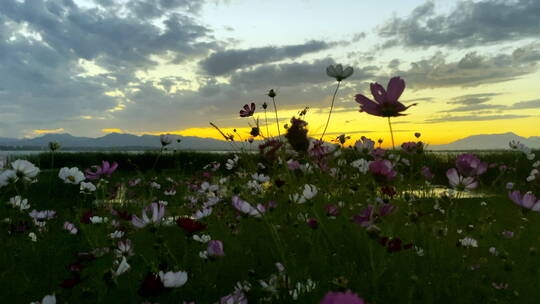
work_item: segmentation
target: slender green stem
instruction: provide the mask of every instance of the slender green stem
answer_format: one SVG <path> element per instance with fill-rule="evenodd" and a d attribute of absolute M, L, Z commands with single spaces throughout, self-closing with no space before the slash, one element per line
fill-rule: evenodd
<path fill-rule="evenodd" d="M 267 138 L 270 137 L 269 134 L 268 121 L 267 117 L 267 113 L 266 109 L 264 109 L 265 117 L 265 122 L 267 134 Z"/>
<path fill-rule="evenodd" d="M 338 83 L 334 92 L 333 96 L 329 113 L 327 121 L 323 132 L 320 138 L 320 140 L 321 142 L 326 132 L 327 128 L 328 127 L 332 112 L 334 106 L 335 98 L 337 94 L 338 90 L 340 86 L 341 81 L 338 81 Z"/>
<path fill-rule="evenodd" d="M 388 122 L 390 130 L 391 137 L 392 143 L 392 149 L 395 150 L 395 145 L 394 140 L 393 131 L 391 123 L 390 117 L 388 117 Z"/>
<path fill-rule="evenodd" d="M 280 131 L 278 115 L 277 106 L 276 108 L 275 98 L 273 97 L 271 97 L 273 102 L 275 112 L 277 128 L 278 130 L 278 137 L 280 137 L 281 136 Z"/>

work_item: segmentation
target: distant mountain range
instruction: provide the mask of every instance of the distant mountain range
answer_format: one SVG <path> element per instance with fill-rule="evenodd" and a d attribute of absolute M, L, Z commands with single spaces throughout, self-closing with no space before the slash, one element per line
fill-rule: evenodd
<path fill-rule="evenodd" d="M 491 134 L 473 135 L 447 144 L 437 145 L 432 145 L 428 146 L 428 150 L 490 150 L 509 149 L 509 142 L 513 140 L 518 141 L 530 148 L 536 149 L 540 149 L 540 136 L 534 136 L 526 138 L 511 132 L 500 134 Z"/>
<path fill-rule="evenodd" d="M 78 137 L 65 133 L 56 133 L 54 134 L 47 134 L 39 137 L 19 139 L 11 138 L 0 138 L 0 150 L 24 149 L 31 150 L 42 150 L 48 148 L 48 143 L 54 141 L 59 143 L 64 149 L 79 150 L 105 149 L 126 150 L 135 150 L 156 149 L 161 147 L 159 136 L 151 135 L 145 135 L 139 136 L 130 134 L 118 133 L 111 133 L 98 138 Z M 534 136 L 526 138 L 510 132 L 511 133 L 474 135 L 453 142 L 448 144 L 427 146 L 429 150 L 486 150 L 509 149 L 508 143 L 512 140 L 520 142 L 531 148 L 540 149 L 540 136 Z M 169 149 L 207 151 L 224 151 L 237 149 L 229 142 L 212 138 L 205 138 L 193 136 L 188 136 L 170 135 L 173 139 L 173 143 L 168 147 Z M 255 141 L 251 147 L 255 148 L 259 145 Z M 176 142 L 179 138 L 180 142 Z"/>

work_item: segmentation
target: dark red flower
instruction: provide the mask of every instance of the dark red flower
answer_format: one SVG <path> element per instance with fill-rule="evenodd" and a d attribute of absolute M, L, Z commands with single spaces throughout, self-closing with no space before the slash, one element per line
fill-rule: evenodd
<path fill-rule="evenodd" d="M 88 210 L 90 211 L 85 211 L 82 216 L 80 220 L 82 224 L 83 223 L 85 224 L 89 224 L 91 223 L 90 218 L 96 215 L 92 212 L 94 211 Z"/>
<path fill-rule="evenodd" d="M 138 294 L 142 297 L 154 297 L 159 295 L 165 288 L 158 274 L 153 273 L 149 273 L 145 278 L 143 282 L 138 291 Z"/>
<path fill-rule="evenodd" d="M 179 218 L 176 222 L 179 227 L 181 228 L 189 235 L 199 232 L 207 228 L 203 223 L 193 220 L 189 218 Z"/>
<path fill-rule="evenodd" d="M 387 247 L 387 251 L 390 252 L 397 252 L 402 250 L 402 243 L 401 239 L 397 238 L 393 238 L 388 242 Z"/>
<path fill-rule="evenodd" d="M 69 279 L 64 280 L 60 285 L 61 287 L 66 288 L 72 288 L 77 285 L 81 283 L 81 280 L 78 274 L 75 275 L 75 276 Z"/>

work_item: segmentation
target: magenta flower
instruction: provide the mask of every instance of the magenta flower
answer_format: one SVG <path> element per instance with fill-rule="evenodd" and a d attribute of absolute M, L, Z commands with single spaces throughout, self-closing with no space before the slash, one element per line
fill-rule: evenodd
<path fill-rule="evenodd" d="M 461 176 L 455 168 L 452 168 L 447 171 L 446 175 L 448 179 L 450 184 L 454 189 L 461 190 L 472 190 L 477 188 L 478 186 L 478 181 L 476 181 L 474 177 L 465 177 Z"/>
<path fill-rule="evenodd" d="M 225 254 L 223 249 L 223 245 L 222 241 L 218 240 L 210 240 L 208 243 L 207 253 L 209 257 L 210 256 L 214 257 L 217 256 L 224 256 Z"/>
<path fill-rule="evenodd" d="M 320 303 L 321 304 L 363 304 L 365 303 L 363 299 L 361 298 L 356 294 L 351 292 L 352 291 L 348 291 L 346 292 L 328 292 Z"/>
<path fill-rule="evenodd" d="M 108 161 L 103 161 L 101 167 L 96 165 L 92 166 L 91 169 L 86 169 L 85 172 L 86 178 L 89 180 L 96 180 L 101 178 L 102 176 L 106 176 L 110 177 L 113 172 L 117 170 L 118 164 L 119 163 L 115 162 L 111 165 Z"/>
<path fill-rule="evenodd" d="M 375 101 L 372 100 L 361 94 L 356 94 L 356 100 L 360 105 L 360 112 L 365 112 L 371 115 L 386 117 L 393 117 L 407 115 L 400 113 L 417 104 L 413 104 L 407 107 L 398 101 L 405 88 L 405 82 L 399 77 L 392 77 L 389 82 L 386 91 L 379 83 L 371 83 L 370 88 Z"/>
<path fill-rule="evenodd" d="M 244 108 L 239 111 L 240 117 L 248 117 L 253 115 L 255 111 L 256 108 L 255 103 L 252 102 L 250 105 L 247 104 L 242 107 Z"/>
<path fill-rule="evenodd" d="M 388 160 L 374 160 L 376 161 L 372 161 L 369 165 L 369 169 L 372 174 L 377 178 L 382 179 L 380 180 L 390 181 L 392 180 L 396 177 L 397 173 L 394 169 L 393 166 L 392 162 Z"/>
<path fill-rule="evenodd" d="M 455 162 L 457 168 L 460 174 L 467 177 L 474 176 L 478 176 L 486 172 L 488 165 L 487 163 L 481 161 L 478 157 L 474 155 L 469 153 L 459 154 Z"/>
<path fill-rule="evenodd" d="M 528 192 L 526 193 L 522 196 L 520 192 L 518 191 L 514 191 L 509 193 L 509 198 L 516 204 L 520 206 L 525 209 L 528 209 L 534 211 L 540 211 L 540 200 L 538 200 L 532 192 Z"/>

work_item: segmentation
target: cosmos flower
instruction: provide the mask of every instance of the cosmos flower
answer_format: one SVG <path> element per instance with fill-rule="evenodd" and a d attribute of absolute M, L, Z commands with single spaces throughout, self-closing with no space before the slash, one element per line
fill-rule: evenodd
<path fill-rule="evenodd" d="M 486 172 L 488 167 L 487 163 L 483 162 L 476 156 L 472 154 L 468 153 L 464 153 L 457 156 L 455 163 L 458 170 L 460 174 L 467 177 L 474 176 L 478 176 Z"/>
<path fill-rule="evenodd" d="M 222 241 L 218 240 L 211 240 L 208 242 L 208 246 L 207 251 L 208 256 L 224 256 L 225 254 L 223 249 L 223 245 Z"/>
<path fill-rule="evenodd" d="M 394 179 L 397 175 L 397 173 L 394 169 L 392 162 L 388 160 L 376 160 L 369 163 L 369 170 L 375 177 L 383 180 L 390 181 Z"/>
<path fill-rule="evenodd" d="M 386 91 L 379 83 L 371 83 L 370 88 L 375 101 L 372 100 L 361 94 L 357 94 L 355 99 L 360 105 L 360 112 L 365 112 L 372 115 L 383 117 L 394 117 L 407 115 L 400 113 L 417 104 L 413 104 L 407 107 L 398 101 L 405 88 L 405 82 L 399 77 L 392 77 L 389 82 Z"/>
<path fill-rule="evenodd" d="M 205 229 L 206 229 L 206 225 L 202 223 L 192 219 L 188 218 L 179 218 L 176 222 L 179 227 L 181 228 L 189 235 L 199 232 Z"/>
<path fill-rule="evenodd" d="M 84 173 L 80 171 L 77 167 L 67 168 L 69 167 L 65 167 L 60 169 L 58 176 L 61 179 L 67 184 L 78 184 L 83 181 L 85 177 Z"/>
<path fill-rule="evenodd" d="M 363 299 L 361 298 L 356 294 L 351 292 L 352 291 L 349 291 L 345 292 L 328 292 L 325 296 L 321 301 L 320 304 L 363 304 L 365 303 Z"/>
<path fill-rule="evenodd" d="M 111 165 L 108 161 L 102 161 L 102 166 L 98 166 L 96 165 L 91 167 L 91 169 L 87 169 L 85 170 L 86 176 L 87 179 L 92 180 L 96 180 L 102 178 L 103 176 L 107 176 L 110 177 L 113 172 L 118 168 L 118 164 L 119 163 L 115 162 Z"/>
<path fill-rule="evenodd" d="M 153 203 L 147 207 L 142 210 L 142 218 L 136 217 L 138 216 L 133 215 L 131 221 L 134 226 L 138 228 L 142 228 L 149 224 L 156 224 L 160 222 L 164 216 L 165 212 L 165 206 L 161 204 L 157 203 Z M 148 209 L 152 211 L 152 216 L 150 219 L 147 214 Z"/>
<path fill-rule="evenodd" d="M 452 188 L 459 190 L 472 190 L 477 188 L 478 186 L 478 181 L 476 181 L 474 177 L 465 177 L 461 176 L 455 168 L 452 168 L 447 171 L 446 175 Z"/>
<path fill-rule="evenodd" d="M 127 262 L 127 260 L 125 256 L 123 256 L 121 261 L 116 271 L 113 272 L 113 276 L 117 277 L 118 276 L 128 271 L 131 267 Z"/>
<path fill-rule="evenodd" d="M 30 162 L 25 160 L 20 160 L 20 159 L 11 163 L 12 168 L 15 173 L 17 177 L 17 179 L 21 179 L 25 181 L 30 182 L 34 181 L 40 171 L 40 169 L 38 168 Z"/>
<path fill-rule="evenodd" d="M 63 228 L 69 232 L 69 233 L 73 234 L 77 234 L 78 232 L 78 230 L 73 223 L 67 221 L 65 222 L 64 223 Z"/>
<path fill-rule="evenodd" d="M 520 192 L 518 191 L 513 191 L 509 193 L 509 198 L 516 204 L 520 206 L 525 209 L 528 209 L 534 211 L 540 211 L 540 200 L 538 200 L 532 192 L 528 192 L 526 193 L 522 196 Z"/>
<path fill-rule="evenodd" d="M 11 197 L 8 203 L 10 205 L 14 208 L 17 208 L 21 210 L 22 211 L 30 208 L 30 204 L 28 204 L 28 200 L 26 199 L 21 198 L 23 197 L 16 195 L 18 196 L 12 197 Z"/>
<path fill-rule="evenodd" d="M 187 272 L 182 271 L 174 272 L 170 271 L 165 273 L 161 270 L 158 274 L 165 288 L 175 288 L 183 286 L 187 282 L 188 278 L 188 276 Z"/>
<path fill-rule="evenodd" d="M 240 117 L 249 117 L 253 115 L 255 111 L 256 107 L 255 103 L 252 102 L 250 105 L 247 104 L 242 107 L 244 108 L 239 111 Z"/>
<path fill-rule="evenodd" d="M 327 75 L 330 77 L 334 78 L 339 82 L 349 77 L 353 74 L 353 68 L 351 67 L 346 67 L 344 70 L 342 65 L 340 64 L 336 64 L 338 65 L 329 65 L 326 70 Z"/>

